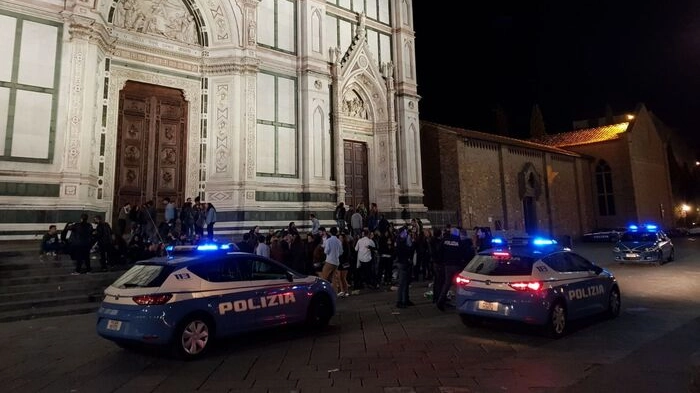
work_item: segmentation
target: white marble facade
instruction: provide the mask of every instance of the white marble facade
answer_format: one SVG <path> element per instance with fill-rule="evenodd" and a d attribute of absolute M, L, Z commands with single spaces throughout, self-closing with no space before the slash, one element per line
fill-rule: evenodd
<path fill-rule="evenodd" d="M 420 160 L 418 97 L 416 87 L 414 37 L 410 0 L 37 0 L 0 0 L 0 51 L 12 55 L 0 57 L 0 217 L 0 239 L 36 237 L 51 224 L 61 225 L 81 212 L 104 215 L 111 221 L 115 198 L 120 90 L 131 80 L 180 90 L 187 104 L 184 195 L 212 201 L 219 211 L 218 233 L 238 233 L 256 225 L 280 227 L 291 221 L 303 225 L 309 211 L 329 214 L 346 193 L 343 141 L 364 142 L 367 153 L 369 202 L 377 202 L 382 211 L 397 215 L 403 208 L 424 213 Z"/>

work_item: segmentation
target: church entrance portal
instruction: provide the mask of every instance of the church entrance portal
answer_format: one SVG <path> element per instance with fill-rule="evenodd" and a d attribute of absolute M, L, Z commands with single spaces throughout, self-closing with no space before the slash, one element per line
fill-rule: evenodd
<path fill-rule="evenodd" d="M 366 143 L 344 140 L 344 168 L 346 192 L 345 200 L 345 204 L 350 207 L 355 207 L 361 202 L 363 202 L 368 209 L 369 198 L 367 154 L 367 147 Z"/>
<path fill-rule="evenodd" d="M 187 104 L 180 90 L 137 82 L 128 81 L 120 94 L 119 102 L 118 133 L 116 157 L 115 190 L 114 206 L 115 222 L 120 208 L 125 202 L 130 202 L 132 206 L 152 200 L 159 211 L 163 208 L 161 200 L 167 196 L 178 206 L 182 205 L 185 186 L 185 181 L 187 142 Z"/>

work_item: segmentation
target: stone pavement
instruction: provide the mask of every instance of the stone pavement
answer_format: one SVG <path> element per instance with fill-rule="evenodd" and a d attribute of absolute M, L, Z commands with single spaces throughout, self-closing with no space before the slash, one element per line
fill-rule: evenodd
<path fill-rule="evenodd" d="M 665 331 L 634 330 L 629 327 L 646 321 L 637 315 L 629 314 L 616 320 L 591 323 L 559 340 L 551 340 L 526 329 L 495 325 L 474 329 L 465 329 L 453 311 L 441 312 L 421 294 L 426 290 L 425 283 L 415 283 L 411 290 L 412 299 L 418 305 L 399 310 L 394 307 L 396 292 L 373 291 L 338 300 L 338 312 L 327 329 L 317 333 L 296 328 L 280 329 L 246 335 L 224 342 L 208 356 L 198 361 L 182 362 L 149 353 L 134 353 L 122 350 L 94 334 L 95 315 L 82 315 L 0 324 L 0 386 L 7 392 L 266 392 L 353 392 L 409 393 L 414 392 L 519 392 L 538 393 L 571 392 L 690 392 L 690 357 L 700 344 L 700 319 L 671 321 Z"/>

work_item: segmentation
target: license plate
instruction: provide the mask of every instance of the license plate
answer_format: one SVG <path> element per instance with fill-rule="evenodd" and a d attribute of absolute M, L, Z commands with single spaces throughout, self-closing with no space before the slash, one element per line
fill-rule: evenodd
<path fill-rule="evenodd" d="M 108 330 L 119 331 L 121 327 L 122 322 L 121 321 L 113 320 L 108 320 L 107 324 L 107 328 Z"/>
<path fill-rule="evenodd" d="M 498 309 L 499 302 L 494 302 L 478 301 L 477 306 L 478 310 L 497 311 Z"/>
<path fill-rule="evenodd" d="M 639 256 L 638 254 L 632 253 L 629 253 L 625 254 L 625 257 L 628 258 L 638 258 Z"/>

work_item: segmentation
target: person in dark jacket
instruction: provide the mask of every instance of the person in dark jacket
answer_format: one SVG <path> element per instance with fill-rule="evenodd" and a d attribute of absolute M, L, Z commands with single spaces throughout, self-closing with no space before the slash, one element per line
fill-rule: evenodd
<path fill-rule="evenodd" d="M 468 237 L 463 239 L 460 235 L 460 228 L 452 228 L 449 235 L 445 236 L 441 244 L 442 258 L 445 273 L 442 287 L 436 303 L 437 308 L 444 312 L 447 301 L 447 294 L 451 287 L 455 275 L 459 273 L 465 267 L 467 262 L 473 257 L 474 251 L 471 240 Z"/>
<path fill-rule="evenodd" d="M 103 221 L 102 217 L 98 215 L 94 217 L 95 228 L 93 234 L 93 244 L 97 243 L 97 247 L 100 257 L 100 263 L 102 271 L 108 271 L 108 256 L 112 256 L 113 252 L 112 241 L 112 230 L 110 226 L 107 222 Z"/>
<path fill-rule="evenodd" d="M 85 267 L 85 273 L 91 273 L 90 260 L 90 251 L 93 244 L 93 227 L 88 221 L 88 214 L 82 214 L 80 222 L 74 224 L 71 236 L 71 241 L 73 252 L 72 256 L 76 264 L 76 270 L 71 274 L 76 275 L 82 273 L 83 264 Z"/>
<path fill-rule="evenodd" d="M 415 305 L 409 298 L 409 287 L 413 257 L 415 250 L 415 246 L 407 227 L 402 227 L 399 232 L 396 239 L 396 250 L 398 270 L 398 297 L 396 307 L 399 308 L 404 308 Z"/>

